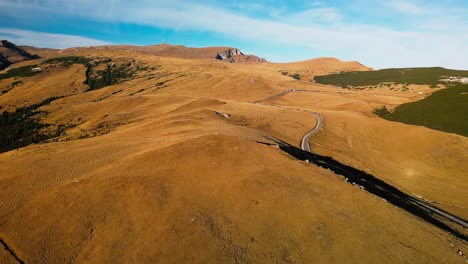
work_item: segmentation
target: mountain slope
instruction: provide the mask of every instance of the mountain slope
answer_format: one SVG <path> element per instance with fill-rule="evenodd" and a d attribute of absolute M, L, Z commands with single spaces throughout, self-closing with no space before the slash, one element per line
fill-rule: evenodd
<path fill-rule="evenodd" d="M 35 55 L 33 55 L 12 43 L 6 40 L 1 40 L 0 43 L 0 71 L 6 68 L 12 64 L 28 60 L 31 60 L 40 58 L 39 56 Z"/>
<path fill-rule="evenodd" d="M 98 49 L 112 51 L 135 51 L 158 56 L 188 59 L 215 59 L 222 60 L 233 63 L 256 62 L 266 62 L 266 60 L 253 55 L 246 55 L 236 48 L 224 47 L 206 47 L 198 48 L 188 47 L 181 45 L 160 44 L 160 45 L 141 46 L 123 45 L 117 45 L 94 47 Z"/>
<path fill-rule="evenodd" d="M 324 114 L 324 128 L 311 139 L 313 152 L 328 156 L 383 179 L 409 194 L 422 197 L 460 216 L 467 217 L 468 211 L 463 207 L 467 198 L 466 152 L 468 138 L 419 127 L 392 122 L 375 117 L 371 111 L 383 103 L 400 104 L 418 99 L 412 94 L 385 90 L 344 92 L 341 88 L 297 80 L 281 73 L 285 68 L 300 69 L 301 65 L 262 63 L 241 64 L 201 59 L 183 59 L 151 55 L 142 51 L 113 46 L 67 49 L 60 53 L 63 58 L 26 62 L 22 64 L 40 64 L 42 72 L 33 76 L 0 79 L 0 87 L 9 87 L 7 92 L 0 95 L 0 108 L 12 112 L 55 95 L 63 96 L 39 107 L 33 117 L 51 130 L 60 127 L 63 133 L 40 143 L 0 153 L 0 238 L 4 244 L 0 249 L 0 263 L 17 263 L 14 256 L 27 263 L 327 263 L 465 263 L 457 251 L 468 252 L 466 243 L 347 181 L 342 177 L 311 163 L 297 159 L 278 148 L 276 139 L 295 145 L 317 123 L 312 111 Z M 89 78 L 103 81 L 94 89 L 89 89 Z M 308 70 L 323 69 L 323 63 L 308 64 Z M 340 71 L 338 62 L 335 68 L 327 66 L 329 71 Z M 300 92 L 283 93 L 285 89 L 296 89 Z"/>
<path fill-rule="evenodd" d="M 346 62 L 348 61 L 342 61 L 338 59 L 334 58 L 322 57 L 324 58 L 317 58 L 298 62 L 286 63 L 286 65 L 295 67 L 306 68 L 310 68 L 317 72 L 352 71 L 368 71 L 373 69 L 365 66 L 358 62 L 354 61 Z"/>

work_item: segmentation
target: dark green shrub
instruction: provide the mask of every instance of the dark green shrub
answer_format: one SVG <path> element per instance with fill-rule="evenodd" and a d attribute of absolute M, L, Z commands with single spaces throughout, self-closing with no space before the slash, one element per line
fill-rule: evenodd
<path fill-rule="evenodd" d="M 403 104 L 399 106 L 391 113 L 383 116 L 386 119 L 400 122 L 408 124 L 419 125 L 438 130 L 447 132 L 454 133 L 468 137 L 468 124 L 467 120 L 468 106 L 468 85 L 459 84 L 452 87 L 438 91 L 426 98 L 419 101 Z"/>
<path fill-rule="evenodd" d="M 322 76 L 315 76 L 314 79 L 315 83 L 334 85 L 345 87 L 348 86 L 365 86 L 376 85 L 386 83 L 391 83 L 407 85 L 411 84 L 430 85 L 431 87 L 435 87 L 439 84 L 446 84 L 441 80 L 451 76 L 468 77 L 468 71 L 447 69 L 439 67 L 434 67 L 432 68 L 414 68 L 392 69 L 385 69 L 374 71 L 368 71 L 346 72 Z M 391 84 L 385 84 L 383 85 L 391 86 Z"/>
<path fill-rule="evenodd" d="M 383 118 L 384 117 L 392 113 L 386 108 L 386 106 L 381 107 L 383 108 L 376 109 L 372 112 L 375 114 Z"/>
<path fill-rule="evenodd" d="M 24 66 L 11 69 L 6 72 L 7 73 L 0 74 L 0 80 L 14 77 L 28 77 L 33 76 L 39 73 L 40 72 L 33 72 L 32 69 L 37 67 L 39 65 L 32 65 L 28 66 Z"/>
<path fill-rule="evenodd" d="M 26 146 L 33 143 L 38 143 L 53 137 L 60 136 L 64 131 L 64 127 L 60 125 L 54 133 L 47 134 L 39 132 L 41 129 L 49 126 L 49 124 L 45 124 L 38 121 L 34 116 L 38 113 L 37 109 L 42 106 L 45 105 L 61 97 L 50 97 L 39 103 L 17 109 L 13 112 L 4 111 L 0 117 L 0 152 L 5 152 L 14 149 Z"/>
<path fill-rule="evenodd" d="M 86 73 L 87 80 L 84 82 L 89 86 L 88 91 L 96 90 L 104 87 L 116 84 L 120 82 L 125 79 L 131 78 L 136 72 L 130 70 L 127 66 L 123 65 L 118 66 L 114 64 L 107 64 L 106 69 L 96 71 L 93 75 L 92 67 L 88 67 Z"/>
<path fill-rule="evenodd" d="M 295 78 L 293 79 L 300 80 L 301 79 L 301 75 L 296 73 L 297 74 L 290 75 L 290 77 Z"/>
<path fill-rule="evenodd" d="M 80 64 L 85 65 L 87 64 L 92 60 L 89 58 L 78 56 L 66 56 L 64 57 L 59 57 L 51 58 L 46 60 L 41 64 L 55 64 L 62 63 L 62 65 L 67 67 L 74 64 Z"/>

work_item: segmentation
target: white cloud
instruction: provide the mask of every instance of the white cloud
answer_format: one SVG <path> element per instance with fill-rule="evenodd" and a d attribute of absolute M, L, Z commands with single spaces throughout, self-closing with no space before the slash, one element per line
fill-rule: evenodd
<path fill-rule="evenodd" d="M 399 12 L 409 14 L 416 15 L 420 15 L 429 14 L 432 12 L 431 9 L 426 8 L 422 5 L 406 0 L 387 0 L 384 4 L 390 7 Z"/>
<path fill-rule="evenodd" d="M 111 43 L 102 41 L 84 37 L 78 36 L 59 34 L 55 34 L 39 32 L 23 30 L 8 28 L 0 28 L 0 39 L 7 39 L 19 45 L 30 45 L 38 47 L 59 48 L 65 48 L 72 47 L 85 46 L 106 45 Z"/>
<path fill-rule="evenodd" d="M 314 8 L 303 11 L 292 15 L 286 18 L 286 22 L 293 23 L 299 25 L 316 24 L 324 23 L 322 24 L 337 23 L 342 20 L 342 15 L 335 8 L 325 7 L 317 7 L 319 8 Z"/>
<path fill-rule="evenodd" d="M 258 43 L 274 44 L 278 46 L 284 45 L 284 49 L 277 51 L 284 53 L 283 60 L 288 61 L 287 49 L 303 48 L 317 51 L 326 56 L 339 56 L 343 59 L 360 61 L 373 67 L 434 66 L 442 66 L 454 68 L 468 68 L 468 50 L 466 46 L 468 39 L 466 22 L 457 18 L 447 21 L 446 25 L 440 28 L 414 27 L 397 30 L 390 27 L 355 23 L 348 21 L 344 24 L 339 10 L 320 5 L 303 12 L 289 15 L 277 20 L 255 18 L 235 13 L 216 5 L 204 5 L 182 0 L 162 1 L 152 1 L 148 0 L 134 1 L 102 0 L 98 2 L 91 0 L 74 1 L 52 0 L 44 0 L 30 5 L 28 10 L 21 8 L 21 12 L 33 12 L 39 10 L 52 13 L 56 12 L 103 21 L 133 23 L 179 30 L 190 30 L 214 32 L 231 38 Z M 410 4 L 400 1 L 393 1 L 394 7 L 402 11 L 422 14 L 430 11 L 427 7 Z M 432 15 L 421 19 L 421 24 L 431 25 Z M 451 14 L 444 14 L 433 18 L 442 20 Z M 11 5 L 11 0 L 0 0 L 0 9 L 5 1 Z M 305 23 L 297 23 L 301 17 L 309 20 Z M 462 31 L 449 30 L 449 28 L 458 28 Z M 328 20 L 327 23 L 318 23 L 317 19 L 322 22 Z"/>

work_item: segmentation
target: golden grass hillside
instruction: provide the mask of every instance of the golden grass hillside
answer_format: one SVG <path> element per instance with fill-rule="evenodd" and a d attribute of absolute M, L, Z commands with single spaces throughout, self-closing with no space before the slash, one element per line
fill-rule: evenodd
<path fill-rule="evenodd" d="M 321 112 L 325 119 L 324 129 L 311 139 L 313 152 L 331 156 L 344 163 L 372 173 L 408 192 L 422 196 L 455 214 L 467 217 L 466 172 L 468 140 L 463 137 L 379 119 L 372 115 L 372 109 L 387 103 L 398 105 L 425 96 L 415 92 L 399 92 L 386 89 L 343 93 L 343 89 L 295 80 L 279 71 L 295 66 L 287 64 L 230 64 L 217 61 L 159 57 L 129 50 L 69 49 L 59 55 L 110 58 L 117 64 L 134 61 L 131 67 L 139 69 L 133 77 L 103 88 L 89 91 L 83 82 L 86 78 L 86 67 L 78 64 L 52 67 L 38 75 L 19 79 L 22 83 L 0 96 L 0 107 L 10 110 L 56 95 L 65 96 L 39 108 L 41 123 L 68 125 L 65 133 L 48 141 L 0 154 L 0 263 L 18 263 L 14 256 L 26 263 L 411 263 L 465 263 L 467 259 L 458 252 L 468 252 L 466 243 L 373 195 L 347 183 L 330 171 L 294 158 L 275 146 L 274 138 L 298 146 L 302 136 L 315 126 L 316 120 L 308 111 Z M 310 90 L 255 103 L 290 88 Z M 326 71 L 340 71 L 349 66 L 338 64 L 329 65 Z M 312 65 L 299 65 L 310 72 L 324 71 Z M 10 85 L 15 79 L 5 79 L 0 85 Z M 431 94 L 424 87 L 419 90 Z"/>

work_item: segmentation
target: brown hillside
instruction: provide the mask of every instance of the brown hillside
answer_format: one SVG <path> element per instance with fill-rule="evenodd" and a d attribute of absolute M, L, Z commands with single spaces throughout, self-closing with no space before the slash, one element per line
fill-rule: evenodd
<path fill-rule="evenodd" d="M 26 46 L 22 45 L 24 46 L 18 46 L 22 49 L 32 54 L 35 54 L 41 57 L 46 58 L 50 57 L 59 56 L 61 51 L 60 49 L 47 48 L 43 48 L 30 46 Z"/>
<path fill-rule="evenodd" d="M 192 59 L 214 59 L 217 53 L 230 48 L 226 47 L 213 47 L 197 48 L 187 47 L 180 45 L 173 46 L 175 45 L 161 44 L 163 45 L 156 45 L 144 47 L 137 50 L 159 56 Z"/>
<path fill-rule="evenodd" d="M 0 71 L 6 68 L 12 64 L 28 60 L 31 60 L 40 58 L 39 56 L 35 55 L 33 55 L 12 43 L 6 40 L 1 40 L 0 43 Z"/>
<path fill-rule="evenodd" d="M 223 60 L 232 63 L 255 63 L 268 62 L 264 59 L 253 55 L 245 55 L 238 49 L 227 47 L 208 47 L 198 48 L 188 47 L 181 45 L 160 44 L 160 45 L 141 46 L 123 45 L 115 45 L 103 46 L 74 48 L 66 49 L 65 52 L 69 52 L 90 49 L 92 50 L 113 51 L 138 52 L 148 54 L 164 57 L 180 58 L 185 59 L 214 59 Z"/>
<path fill-rule="evenodd" d="M 110 46 L 66 49 L 58 55 L 84 57 L 74 63 L 50 62 L 40 65 L 44 70 L 36 75 L 0 80 L 0 103 L 1 110 L 11 112 L 53 96 L 64 96 L 38 108 L 34 118 L 51 126 L 41 128 L 40 132 L 55 131 L 60 124 L 64 132 L 42 142 L 0 153 L 0 263 L 80 263 L 466 263 L 467 242 L 348 182 L 343 177 L 311 163 L 297 159 L 277 147 L 277 139 L 298 147 L 302 137 L 316 125 L 317 119 L 309 112 L 320 112 L 324 117 L 324 128 L 311 139 L 312 151 L 364 171 L 432 204 L 468 219 L 467 200 L 468 138 L 416 126 L 387 121 L 371 114 L 375 108 L 418 100 L 434 92 L 427 86 L 411 86 L 407 92 L 400 89 L 346 90 L 289 77 L 295 71 L 308 74 L 367 68 L 361 65 L 328 59 L 286 64 L 261 63 L 239 64 L 215 60 L 189 59 L 185 56 L 204 56 L 219 48 L 195 50 L 193 55 L 185 48 L 154 46 L 145 51 L 144 47 Z M 98 78 L 100 74 L 116 82 L 91 90 L 86 81 L 89 76 Z M 287 89 L 307 90 L 273 97 Z"/>
<path fill-rule="evenodd" d="M 314 76 L 325 75 L 345 71 L 368 71 L 373 69 L 368 67 L 367 67 L 358 62 L 353 61 L 351 62 L 342 61 L 338 59 L 334 58 L 318 58 L 309 60 L 297 62 L 287 63 L 282 64 L 282 69 L 284 72 L 288 72 L 288 74 L 299 74 L 303 80 L 312 80 Z"/>
<path fill-rule="evenodd" d="M 285 64 L 294 67 L 300 67 L 307 68 L 311 69 L 315 71 L 329 72 L 348 71 L 367 71 L 372 70 L 372 68 L 367 67 L 358 62 L 354 61 L 347 62 L 334 58 L 317 58 L 313 59 L 304 61 L 289 63 Z"/>
<path fill-rule="evenodd" d="M 93 47 L 93 49 L 112 51 L 119 51 L 136 52 L 140 52 L 157 56 L 178 58 L 189 59 L 214 59 L 217 53 L 230 48 L 228 47 L 214 47 L 196 48 L 188 47 L 181 45 L 177 45 L 162 44 L 158 45 L 143 46 L 121 45 L 116 45 Z M 72 48 L 67 50 L 73 50 L 77 48 Z"/>

